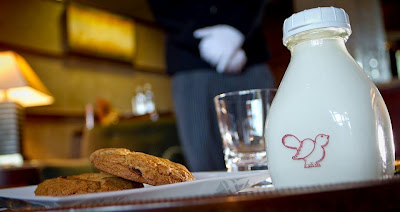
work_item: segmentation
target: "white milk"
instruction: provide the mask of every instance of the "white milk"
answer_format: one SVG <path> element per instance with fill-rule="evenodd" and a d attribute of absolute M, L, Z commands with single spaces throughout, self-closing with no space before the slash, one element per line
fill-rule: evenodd
<path fill-rule="evenodd" d="M 394 150 L 392 130 L 389 116 L 385 103 L 376 87 L 347 51 L 345 44 L 347 37 L 351 34 L 350 26 L 346 27 L 329 26 L 329 27 L 312 29 L 297 33 L 285 39 L 285 43 L 291 51 L 292 58 L 270 109 L 266 124 L 266 136 L 268 164 L 273 183 L 276 188 L 313 185 L 375 179 L 394 174 Z M 343 10 L 332 8 L 325 8 L 329 13 L 332 9 L 336 14 Z"/>

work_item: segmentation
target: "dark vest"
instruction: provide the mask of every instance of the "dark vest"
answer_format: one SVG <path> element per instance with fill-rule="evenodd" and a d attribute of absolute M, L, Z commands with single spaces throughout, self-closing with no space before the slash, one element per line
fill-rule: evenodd
<path fill-rule="evenodd" d="M 212 67 L 200 57 L 198 47 L 200 40 L 193 37 L 193 32 L 200 28 L 221 24 L 226 24 L 234 27 L 243 33 L 245 37 L 245 41 L 242 47 L 246 53 L 248 61 L 247 66 L 264 62 L 269 58 L 269 55 L 264 36 L 261 24 L 265 2 L 264 0 L 148 0 L 154 16 L 157 22 L 164 28 L 167 37 L 166 42 L 166 51 L 167 73 L 171 75 L 177 72 L 208 68 L 206 69 L 212 69 Z"/>

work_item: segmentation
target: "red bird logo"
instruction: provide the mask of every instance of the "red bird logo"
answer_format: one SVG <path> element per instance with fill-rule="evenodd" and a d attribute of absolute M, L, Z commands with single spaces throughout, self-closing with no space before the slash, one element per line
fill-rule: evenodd
<path fill-rule="evenodd" d="M 284 146 L 290 149 L 295 149 L 296 151 L 295 155 L 291 158 L 294 160 L 304 160 L 305 164 L 304 163 L 304 168 L 320 167 L 320 163 L 325 157 L 325 150 L 324 148 L 328 145 L 329 141 L 329 135 L 321 134 L 317 135 L 314 141 L 313 139 L 307 138 L 301 141 L 295 136 L 290 134 L 287 134 L 282 138 L 282 142 Z"/>

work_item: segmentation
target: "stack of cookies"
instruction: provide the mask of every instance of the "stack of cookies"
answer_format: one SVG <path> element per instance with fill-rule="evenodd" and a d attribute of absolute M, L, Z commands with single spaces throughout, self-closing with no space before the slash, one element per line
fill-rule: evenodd
<path fill-rule="evenodd" d="M 165 159 L 139 152 L 135 152 L 122 148 L 108 148 L 97 150 L 90 155 L 90 160 L 94 167 L 103 172 L 100 173 L 88 173 L 74 176 L 53 178 L 40 183 L 35 191 L 35 195 L 56 196 L 60 196 L 89 193 L 121 190 L 125 189 L 142 188 L 144 183 L 154 186 L 181 182 L 195 180 L 191 172 L 184 166 Z"/>

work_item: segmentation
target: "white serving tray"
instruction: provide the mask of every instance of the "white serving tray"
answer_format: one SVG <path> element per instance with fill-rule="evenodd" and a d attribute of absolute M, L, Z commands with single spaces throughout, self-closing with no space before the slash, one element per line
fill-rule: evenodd
<path fill-rule="evenodd" d="M 85 204 L 97 204 L 116 203 L 143 200 L 151 200 L 190 197 L 210 195 L 235 193 L 252 186 L 269 178 L 269 171 L 246 171 L 233 173 L 223 172 L 193 172 L 196 180 L 186 182 L 156 186 L 152 186 L 145 184 L 145 188 L 130 189 L 126 190 L 75 195 L 59 197 L 43 196 L 35 196 L 34 192 L 37 186 L 30 186 L 4 189 L 0 189 L 0 202 L 15 201 L 21 201 L 27 205 L 48 207 L 67 206 L 71 206 Z"/>

